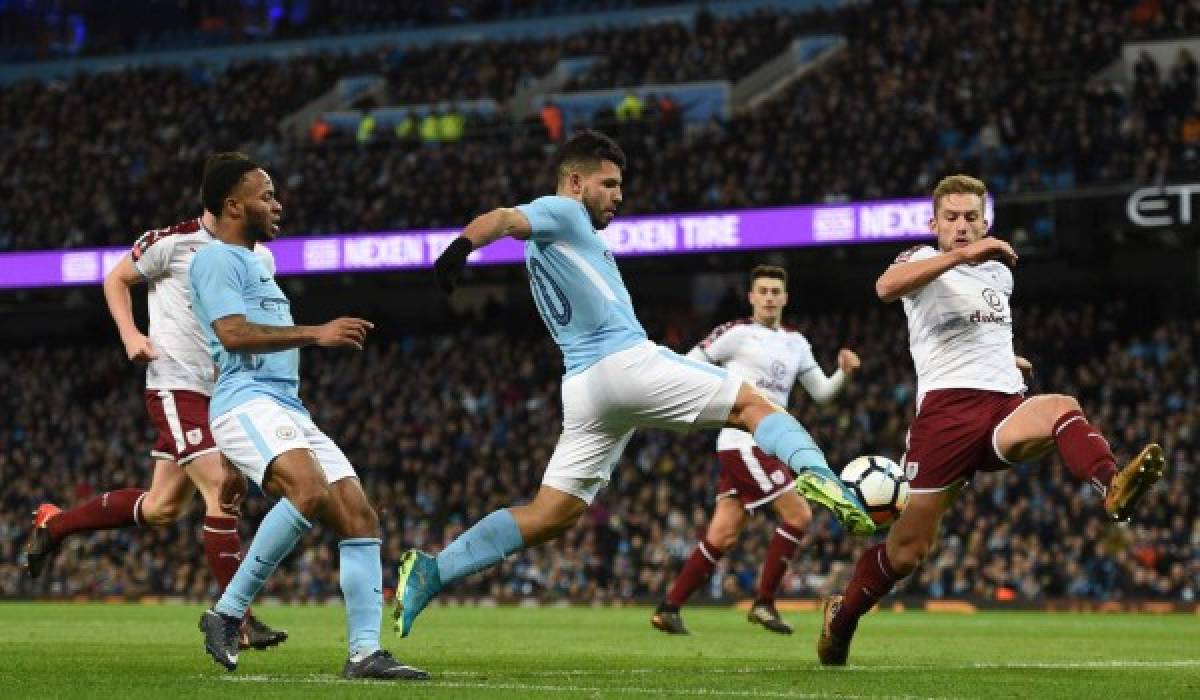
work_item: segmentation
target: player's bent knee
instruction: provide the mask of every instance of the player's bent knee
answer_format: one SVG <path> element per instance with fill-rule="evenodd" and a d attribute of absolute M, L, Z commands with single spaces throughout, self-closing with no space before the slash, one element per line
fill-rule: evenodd
<path fill-rule="evenodd" d="M 907 539 L 894 542 L 889 541 L 887 547 L 888 560 L 894 572 L 901 576 L 907 576 L 920 566 L 926 558 L 931 548 L 931 543 L 918 539 Z"/>
<path fill-rule="evenodd" d="M 293 506 L 310 521 L 326 512 L 331 502 L 331 496 L 327 485 L 319 482 L 308 482 L 295 485 L 286 496 Z"/>
<path fill-rule="evenodd" d="M 782 517 L 783 522 L 790 527 L 799 531 L 806 531 L 811 522 L 812 518 L 811 511 L 805 510 L 794 512 L 790 512 Z"/>
<path fill-rule="evenodd" d="M 148 497 L 143 500 L 140 515 L 143 525 L 158 527 L 170 525 L 178 521 L 182 516 L 185 510 L 182 504 L 177 502 L 152 500 Z"/>
<path fill-rule="evenodd" d="M 1074 411 L 1082 412 L 1082 408 L 1077 399 L 1071 396 L 1057 394 L 1052 396 L 1054 401 L 1053 405 L 1056 419 L 1061 416 Z"/>

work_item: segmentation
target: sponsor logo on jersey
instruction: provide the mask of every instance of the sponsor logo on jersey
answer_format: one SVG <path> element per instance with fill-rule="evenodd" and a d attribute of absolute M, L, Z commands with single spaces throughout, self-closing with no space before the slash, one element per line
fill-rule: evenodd
<path fill-rule="evenodd" d="M 1011 320 L 1006 316 L 1002 314 L 987 313 L 977 310 L 968 317 L 969 321 L 973 323 L 984 323 L 1011 324 Z"/>

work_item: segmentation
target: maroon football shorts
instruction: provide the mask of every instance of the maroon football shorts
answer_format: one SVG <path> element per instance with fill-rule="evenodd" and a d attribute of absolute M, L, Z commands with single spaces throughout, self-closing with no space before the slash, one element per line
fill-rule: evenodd
<path fill-rule="evenodd" d="M 971 389 L 944 389 L 929 391 L 924 397 L 908 433 L 907 448 L 902 461 L 912 492 L 934 492 L 943 490 L 962 480 L 969 479 L 976 471 L 996 471 L 1012 467 L 998 453 L 994 442 L 997 429 L 1026 399 L 1023 395 Z"/>
<path fill-rule="evenodd" d="M 737 497 L 747 510 L 752 510 L 777 498 L 794 485 L 795 476 L 786 464 L 756 447 L 747 446 L 738 449 L 720 450 L 716 453 L 721 466 L 717 492 L 719 498 Z"/>
<path fill-rule="evenodd" d="M 185 390 L 164 390 L 146 389 L 145 394 L 146 406 L 152 422 L 157 431 L 157 437 L 151 453 L 154 458 L 175 461 L 182 467 L 198 456 L 217 449 L 209 425 L 209 397 L 201 393 Z"/>

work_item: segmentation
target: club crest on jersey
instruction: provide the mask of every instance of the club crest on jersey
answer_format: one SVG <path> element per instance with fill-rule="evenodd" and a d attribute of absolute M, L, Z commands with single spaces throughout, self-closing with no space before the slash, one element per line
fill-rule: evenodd
<path fill-rule="evenodd" d="M 283 425 L 276 428 L 275 435 L 282 440 L 292 440 L 297 437 L 297 433 L 294 427 L 289 425 Z"/>
<path fill-rule="evenodd" d="M 910 482 L 914 480 L 918 473 L 919 469 L 919 463 L 911 461 L 906 461 L 904 464 L 904 469 L 905 479 Z"/>
<path fill-rule="evenodd" d="M 774 360 L 771 364 L 770 371 L 773 378 L 778 381 L 782 381 L 784 379 L 787 372 L 787 367 L 781 360 Z"/>
<path fill-rule="evenodd" d="M 770 477 L 772 481 L 775 485 L 780 486 L 784 484 L 787 478 L 782 470 L 776 470 L 771 473 Z"/>
<path fill-rule="evenodd" d="M 194 446 L 196 446 L 200 444 L 203 438 L 202 430 L 198 428 L 187 430 L 186 436 L 188 443 Z"/>
<path fill-rule="evenodd" d="M 986 303 L 993 309 L 997 311 L 1003 310 L 1003 303 L 1001 297 L 994 289 L 988 288 L 984 288 L 982 291 L 982 295 Z"/>

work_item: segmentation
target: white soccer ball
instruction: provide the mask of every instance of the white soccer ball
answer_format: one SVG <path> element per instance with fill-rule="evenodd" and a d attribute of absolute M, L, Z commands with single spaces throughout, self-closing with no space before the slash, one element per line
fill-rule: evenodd
<path fill-rule="evenodd" d="M 853 490 L 866 507 L 873 520 L 880 529 L 890 526 L 905 508 L 909 499 L 909 485 L 902 468 L 890 459 L 880 456 L 861 456 L 848 463 L 842 470 L 840 476 L 844 483 Z"/>

